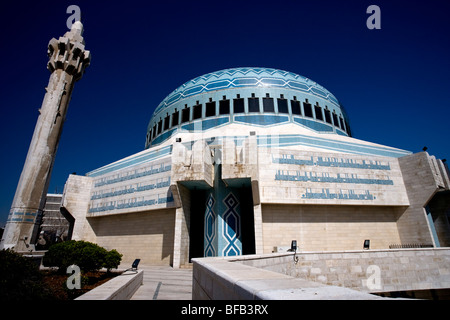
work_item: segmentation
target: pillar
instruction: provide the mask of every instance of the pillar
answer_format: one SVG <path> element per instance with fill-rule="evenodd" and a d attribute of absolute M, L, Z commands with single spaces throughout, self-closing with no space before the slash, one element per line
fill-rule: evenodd
<path fill-rule="evenodd" d="M 58 40 L 54 38 L 50 40 L 48 47 L 49 61 L 47 67 L 51 74 L 35 128 L 21 175 L 18 184 L 7 222 L 0 248 L 13 248 L 17 251 L 30 251 L 34 249 L 34 242 L 37 235 L 46 194 L 50 180 L 51 173 L 68 107 L 75 82 L 81 78 L 85 69 L 90 63 L 90 52 L 85 49 L 83 36 L 83 25 L 78 21 L 73 24 L 71 30 Z"/>

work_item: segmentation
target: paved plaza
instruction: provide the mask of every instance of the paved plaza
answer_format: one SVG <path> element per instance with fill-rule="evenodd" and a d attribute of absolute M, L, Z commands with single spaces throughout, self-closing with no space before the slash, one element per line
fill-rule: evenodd
<path fill-rule="evenodd" d="M 144 270 L 144 277 L 143 284 L 136 292 L 130 300 L 192 300 L 192 269 L 175 269 L 169 266 L 139 266 L 139 269 Z"/>

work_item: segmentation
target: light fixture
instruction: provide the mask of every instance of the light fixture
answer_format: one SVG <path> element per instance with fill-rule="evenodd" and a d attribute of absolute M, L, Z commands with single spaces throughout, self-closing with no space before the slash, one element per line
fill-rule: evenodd
<path fill-rule="evenodd" d="M 132 264 L 131 268 L 125 270 L 125 272 L 130 270 L 133 271 L 137 272 L 138 268 L 138 266 L 140 262 L 141 259 L 138 258 L 137 260 L 136 258 Z"/>
<path fill-rule="evenodd" d="M 291 247 L 289 251 L 292 252 L 294 252 L 294 258 L 293 256 L 294 262 L 296 265 L 298 262 L 298 257 L 296 255 L 297 246 L 297 242 L 296 240 L 292 240 L 291 243 Z"/>
<path fill-rule="evenodd" d="M 368 250 L 370 247 L 370 240 L 364 240 L 364 242 L 363 249 Z"/>
<path fill-rule="evenodd" d="M 132 269 L 135 270 L 137 270 L 139 263 L 140 263 L 140 259 L 135 259 L 132 265 Z"/>

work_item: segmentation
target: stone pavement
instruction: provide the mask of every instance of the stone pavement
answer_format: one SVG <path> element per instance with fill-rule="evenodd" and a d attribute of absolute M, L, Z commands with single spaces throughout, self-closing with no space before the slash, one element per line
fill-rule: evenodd
<path fill-rule="evenodd" d="M 144 276 L 143 283 L 130 300 L 192 300 L 192 279 L 193 269 L 175 269 L 169 266 L 143 266 L 139 265 L 138 269 L 144 270 Z"/>

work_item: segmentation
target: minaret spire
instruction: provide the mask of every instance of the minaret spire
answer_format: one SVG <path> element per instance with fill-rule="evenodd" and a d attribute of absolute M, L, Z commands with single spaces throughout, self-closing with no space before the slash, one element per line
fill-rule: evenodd
<path fill-rule="evenodd" d="M 29 251 L 34 249 L 43 208 L 50 180 L 51 173 L 58 145 L 71 96 L 74 85 L 83 75 L 85 69 L 90 63 L 91 58 L 89 50 L 85 50 L 85 44 L 83 36 L 83 24 L 77 20 L 72 26 L 71 30 L 58 39 L 51 39 L 48 46 L 48 55 L 49 59 L 47 67 L 51 74 L 35 128 L 23 169 L 21 174 L 4 233 L 3 238 L 0 243 L 0 248 L 13 248 L 17 251 Z"/>

